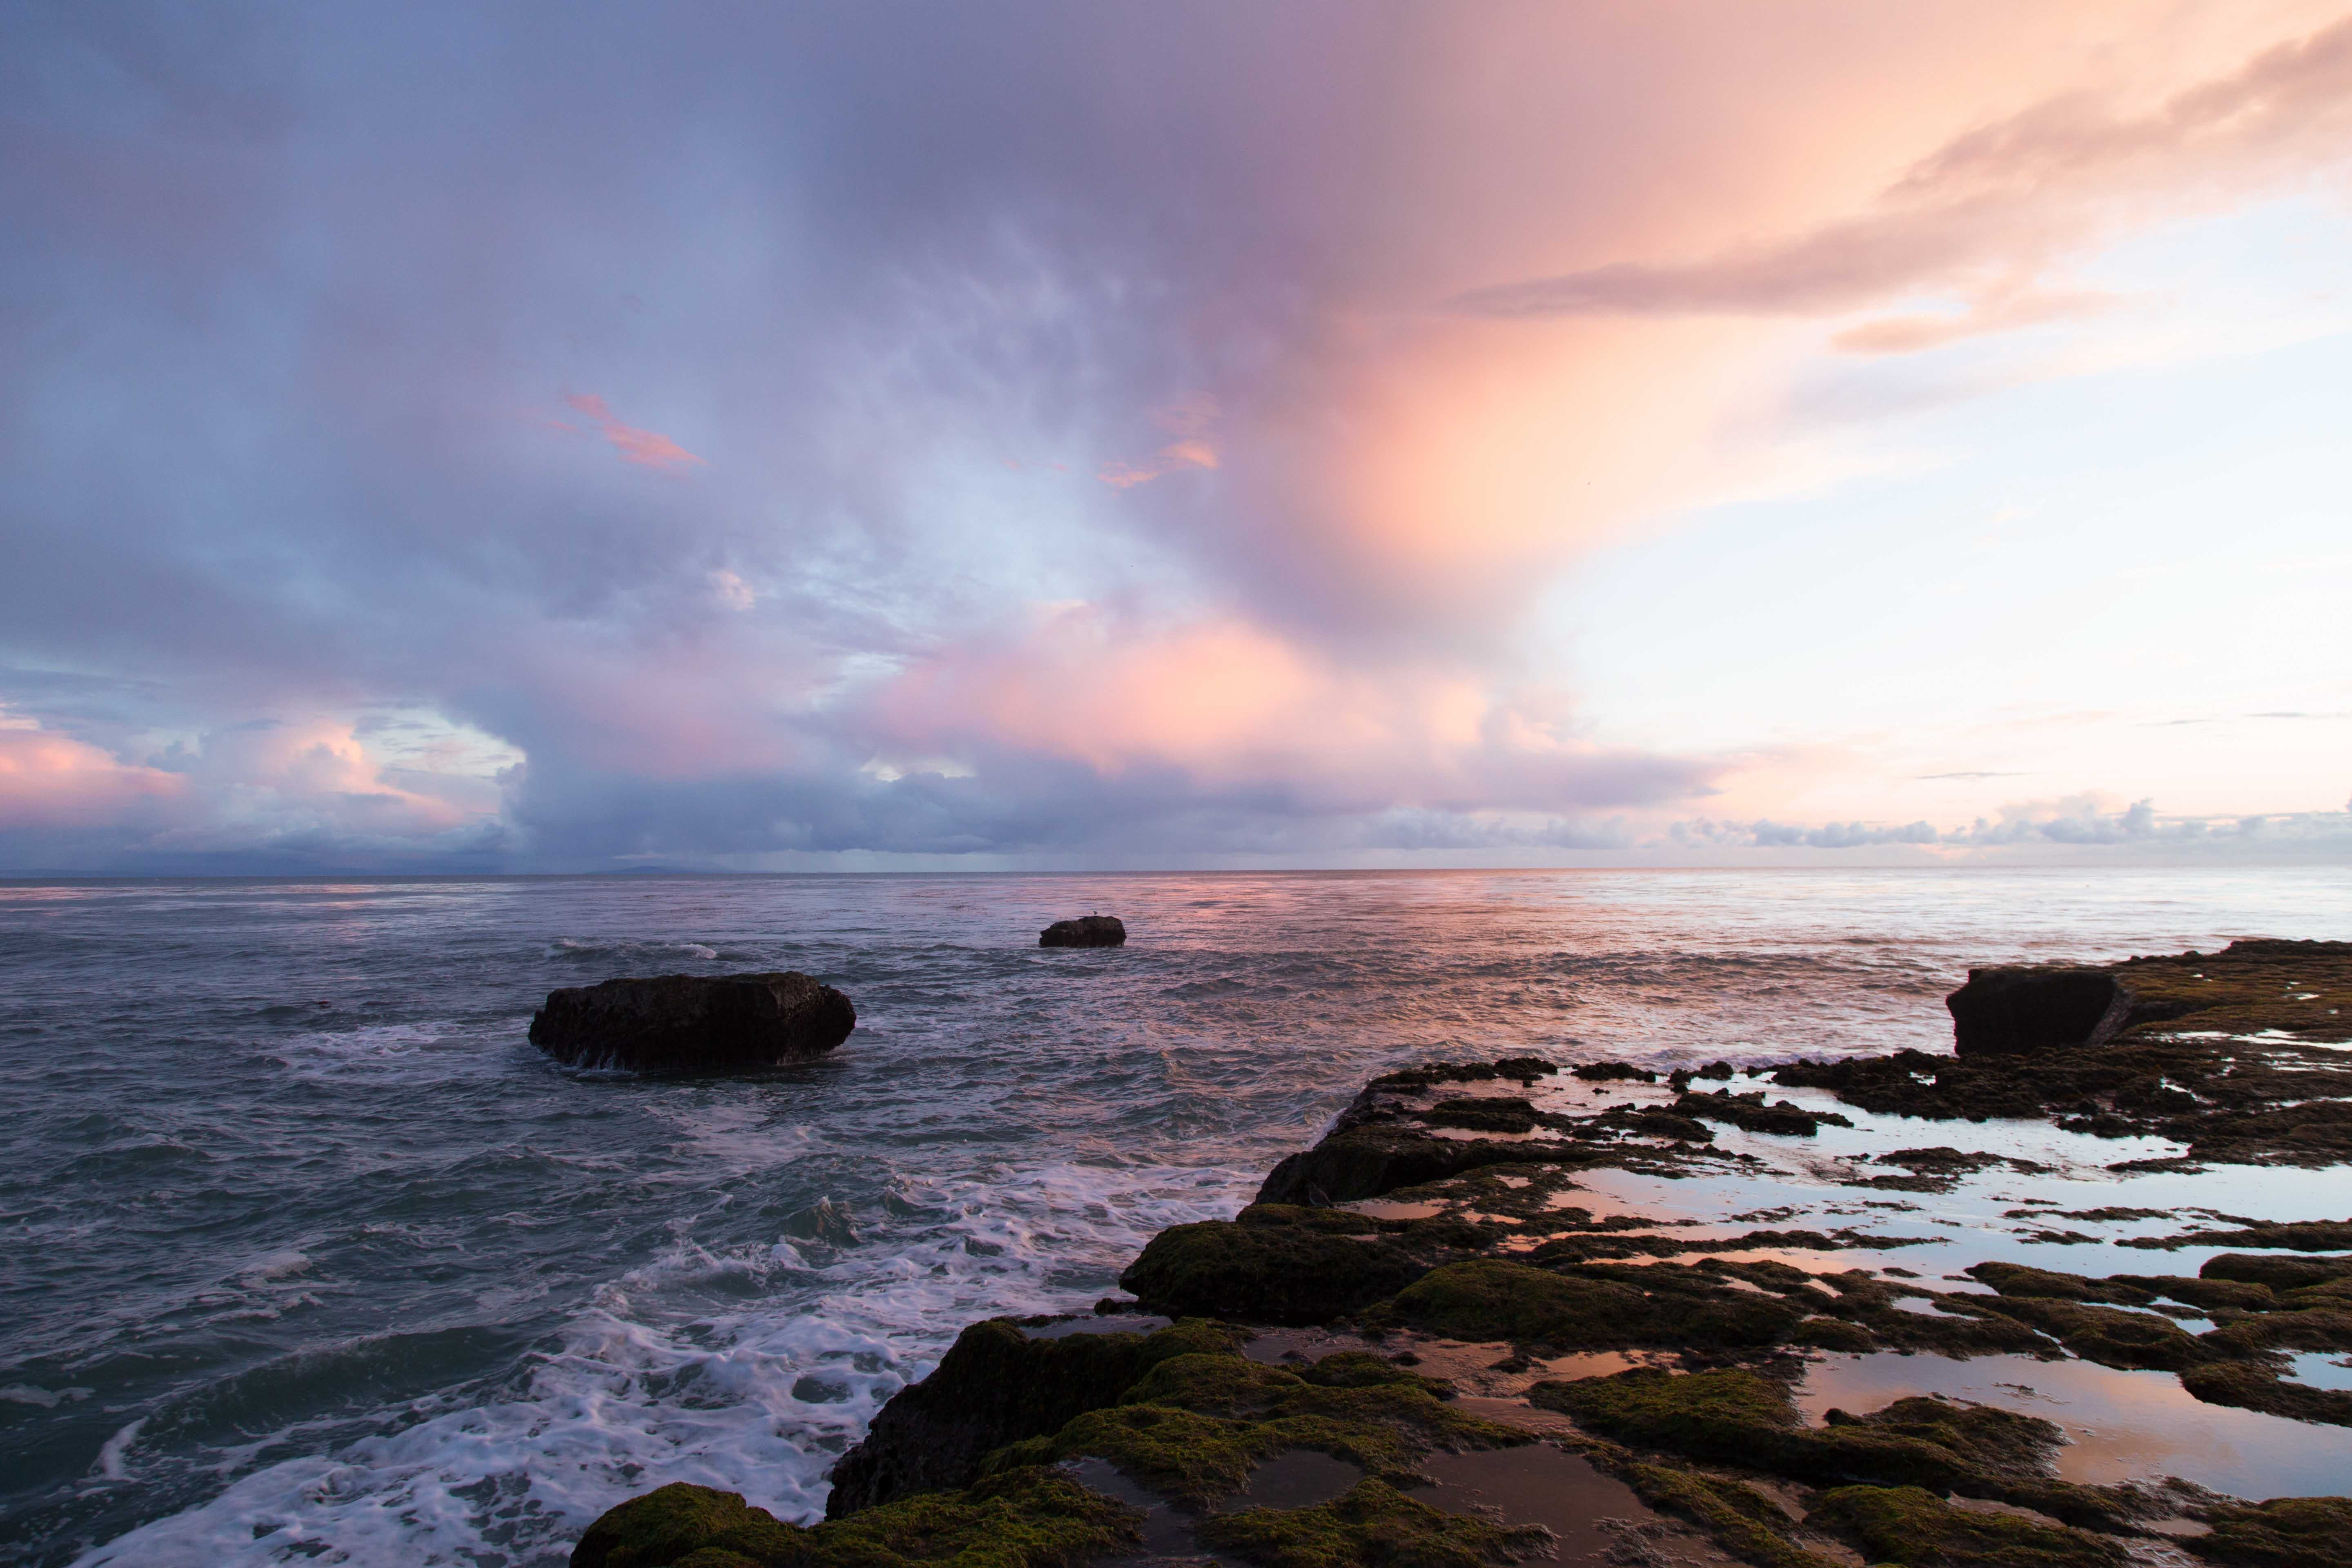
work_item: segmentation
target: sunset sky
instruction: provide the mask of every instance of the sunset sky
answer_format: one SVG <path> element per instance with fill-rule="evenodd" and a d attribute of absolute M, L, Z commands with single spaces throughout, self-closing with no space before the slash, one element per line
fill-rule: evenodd
<path fill-rule="evenodd" d="M 0 872 L 949 868 L 1261 865 L 1767 865 L 2352 859 L 2352 9 L 2321 3 L 1306 3 L 858 4 L 796 5 L 10 5 L 0 37 Z"/>

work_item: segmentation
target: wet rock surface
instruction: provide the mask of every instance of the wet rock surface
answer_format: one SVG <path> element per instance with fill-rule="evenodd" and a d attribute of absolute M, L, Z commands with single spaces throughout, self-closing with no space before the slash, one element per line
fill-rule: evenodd
<path fill-rule="evenodd" d="M 2106 966 L 2107 1001 L 2081 1038 L 1983 1051 L 1673 1071 L 1535 1059 L 1425 1063 L 1372 1079 L 1315 1148 L 1284 1160 L 1238 1216 L 1162 1231 L 1121 1278 L 1141 1306 L 1181 1320 L 1157 1331 L 1034 1335 L 1003 1320 L 969 1329 L 929 1379 L 898 1393 L 836 1468 L 827 1523 L 803 1530 L 696 1489 L 663 1489 L 599 1521 L 575 1563 L 800 1563 L 855 1549 L 864 1562 L 1243 1563 L 1276 1568 L 1390 1564 L 1748 1563 L 1760 1568 L 2315 1568 L 2341 1563 L 2352 1507 L 2342 1496 L 2259 1496 L 2266 1475 L 2223 1457 L 2181 1476 L 2116 1459 L 2142 1446 L 2089 1445 L 2031 1369 L 2115 1381 L 2112 1408 L 2129 1411 L 2159 1385 L 2298 1477 L 2352 1476 L 2352 1381 L 2310 1366 L 2352 1347 L 2351 1223 L 2277 1206 L 2341 1192 L 2305 1173 L 2352 1161 L 2352 1089 L 2340 1013 L 2351 944 L 2237 942 L 2225 953 Z M 1865 1365 L 1897 1386 L 1824 1405 L 1809 1379 Z M 2002 1367 L 1965 1396 L 1924 1392 L 1933 1368 Z M 2270 1188 L 2214 1187 L 2230 1163 L 2265 1163 Z M 2226 1193 L 2254 1215 L 2192 1205 Z M 2116 1187 L 2161 1201 L 2100 1202 Z"/>
<path fill-rule="evenodd" d="M 1083 948 L 1113 947 L 1124 945 L 1127 934 L 1123 923 L 1118 917 L 1091 914 L 1087 916 L 1055 921 L 1041 931 L 1039 942 L 1040 947 Z"/>
<path fill-rule="evenodd" d="M 856 1027 L 856 1009 L 842 993 L 794 970 L 725 976 L 675 975 L 621 979 L 551 991 L 530 1026 L 529 1039 L 557 1059 L 572 1066 L 663 1073 L 725 1073 L 761 1069 L 822 1055 L 841 1044 Z"/>

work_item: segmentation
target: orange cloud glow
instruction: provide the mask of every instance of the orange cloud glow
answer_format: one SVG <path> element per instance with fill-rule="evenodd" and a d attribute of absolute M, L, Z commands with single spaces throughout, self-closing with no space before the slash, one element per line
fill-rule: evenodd
<path fill-rule="evenodd" d="M 688 451 L 665 434 L 627 426 L 613 416 L 604 399 L 596 395 L 575 394 L 565 395 L 565 403 L 594 423 L 599 433 L 626 462 L 661 471 L 675 471 L 688 466 L 704 464 L 705 459 Z"/>
<path fill-rule="evenodd" d="M 92 826 L 118 822 L 182 795 L 187 783 L 181 775 L 152 768 L 122 764 L 103 750 L 71 738 L 21 724 L 0 724 L 0 828 Z"/>

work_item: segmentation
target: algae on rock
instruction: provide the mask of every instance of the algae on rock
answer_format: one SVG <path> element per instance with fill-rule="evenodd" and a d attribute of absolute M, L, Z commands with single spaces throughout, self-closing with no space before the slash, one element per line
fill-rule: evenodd
<path fill-rule="evenodd" d="M 1335 1500 L 1312 1507 L 1284 1510 L 1258 1508 L 1202 1519 L 1195 1529 L 1200 1543 L 1266 1568 L 1483 1568 L 1486 1564 L 1516 1563 L 1532 1555 L 1547 1555 L 1553 1534 L 1540 1526 L 1509 1527 L 1442 1510 L 1408 1497 L 1379 1479 L 1367 1479 Z"/>
<path fill-rule="evenodd" d="M 1085 1457 L 1106 1459 L 1123 1474 L 1187 1507 L 1198 1508 L 1243 1489 L 1255 1464 L 1286 1451 L 1301 1448 L 1325 1452 L 1392 1481 L 1412 1479 L 1417 1459 L 1437 1447 L 1478 1448 L 1515 1447 L 1532 1440 L 1532 1434 L 1456 1412 L 1440 1401 L 1424 1379 L 1363 1383 L 1359 1352 L 1319 1381 L 1228 1353 L 1177 1356 L 1152 1368 L 1115 1405 L 1080 1415 L 1055 1434 L 1014 1445 L 990 1458 L 990 1468 L 1011 1468 Z"/>
<path fill-rule="evenodd" d="M 2123 1548 L 2113 1541 L 2075 1529 L 2006 1515 L 1957 1508 L 1925 1489 L 1853 1486 L 1829 1491 L 1809 1519 L 1855 1538 L 1872 1562 L 1900 1563 L 1906 1568 L 2120 1568 L 2128 1560 Z"/>
<path fill-rule="evenodd" d="M 1173 1356 L 1211 1350 L 1229 1352 L 1241 1331 L 1190 1319 L 1147 1336 L 1131 1332 L 1075 1333 L 1051 1339 L 1031 1338 L 1010 1320 L 994 1319 L 967 1327 L 929 1376 L 893 1395 L 860 1441 L 834 1466 L 827 1517 L 839 1520 L 866 1507 L 919 1492 L 962 1487 L 979 1476 L 985 1455 L 1011 1442 L 1052 1433 L 1085 1411 L 1111 1404 L 1152 1366 Z"/>
<path fill-rule="evenodd" d="M 592 1524 L 570 1557 L 572 1568 L 908 1568 L 915 1563 L 948 1568 L 1063 1568 L 1112 1553 L 1139 1540 L 1141 1515 L 1054 1470 L 1032 1468 L 992 1476 L 961 1492 L 932 1492 L 866 1510 L 855 1517 L 804 1528 L 778 1520 L 736 1493 L 675 1482 L 614 1507 Z"/>

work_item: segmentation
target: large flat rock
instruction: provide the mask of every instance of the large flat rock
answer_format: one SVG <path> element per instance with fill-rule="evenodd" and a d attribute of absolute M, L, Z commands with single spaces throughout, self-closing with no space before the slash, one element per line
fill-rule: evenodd
<path fill-rule="evenodd" d="M 528 1037 L 550 1055 L 570 1065 L 667 1073 L 723 1073 L 761 1069 L 821 1055 L 838 1046 L 856 1026 L 856 1009 L 843 994 L 802 973 L 787 971 L 722 976 L 674 975 L 607 980 L 596 985 L 553 990 L 532 1021 Z"/>

